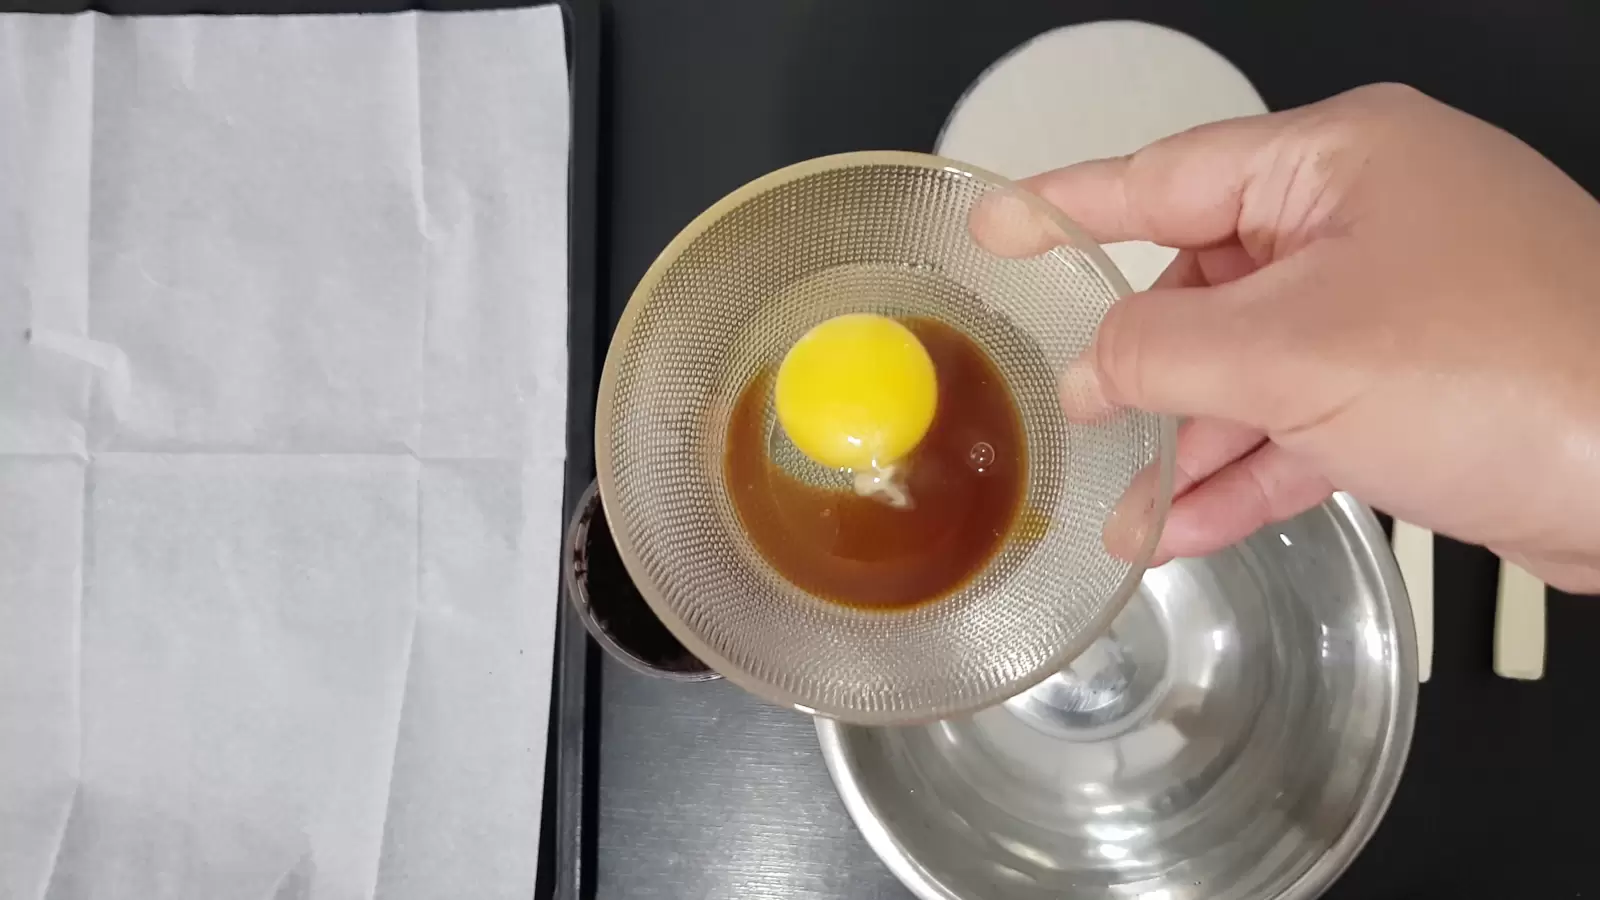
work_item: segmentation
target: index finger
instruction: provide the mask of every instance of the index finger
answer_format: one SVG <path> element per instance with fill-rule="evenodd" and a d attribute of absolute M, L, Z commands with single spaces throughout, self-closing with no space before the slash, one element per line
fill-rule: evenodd
<path fill-rule="evenodd" d="M 1291 152 L 1287 127 L 1300 112 L 1289 111 L 1209 123 L 1157 141 L 1128 156 L 1084 162 L 1023 179 L 1021 184 L 1058 208 L 1100 244 L 1138 239 L 1181 249 L 1199 249 L 1229 240 L 1238 233 L 1242 211 L 1252 190 L 1267 187 L 1284 155 Z"/>

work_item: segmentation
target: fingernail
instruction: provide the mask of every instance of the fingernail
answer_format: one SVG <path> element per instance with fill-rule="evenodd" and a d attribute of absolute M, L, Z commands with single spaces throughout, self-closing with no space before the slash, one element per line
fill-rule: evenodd
<path fill-rule="evenodd" d="M 1022 197 L 1010 192 L 996 192 L 984 196 L 975 204 L 969 217 L 969 231 L 979 247 L 999 257 L 1011 259 L 1034 257 L 1070 242 L 1068 238 L 1055 223 L 1041 215 Z"/>
<path fill-rule="evenodd" d="M 1103 526 L 1102 541 L 1105 548 L 1113 557 L 1131 562 L 1151 539 L 1155 523 L 1155 513 L 1158 472 L 1154 466 L 1146 468 L 1133 478 L 1123 496 L 1110 512 Z"/>
<path fill-rule="evenodd" d="M 1089 420 L 1100 417 L 1113 410 L 1113 405 L 1107 400 L 1097 372 L 1092 363 L 1080 357 L 1069 365 L 1060 381 L 1059 390 L 1062 408 L 1070 419 Z"/>

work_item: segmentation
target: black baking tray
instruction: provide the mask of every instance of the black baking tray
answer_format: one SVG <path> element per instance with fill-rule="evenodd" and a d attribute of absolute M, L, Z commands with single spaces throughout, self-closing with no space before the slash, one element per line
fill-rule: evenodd
<path fill-rule="evenodd" d="M 599 214 L 602 26 L 600 0 L 557 0 L 565 13 L 572 109 L 568 206 L 568 403 L 563 521 L 571 517 L 574 507 L 594 476 L 594 410 L 604 335 L 599 326 Z M 545 782 L 535 899 L 574 895 L 583 873 L 581 846 L 586 762 L 587 673 L 594 663 L 595 648 L 564 600 L 558 606 L 557 645 L 553 663 Z M 565 562 L 566 547 L 549 548 Z"/>
<path fill-rule="evenodd" d="M 609 329 L 600 328 L 600 231 L 599 218 L 602 96 L 602 12 L 599 0 L 558 0 L 565 11 L 572 108 L 569 190 L 568 408 L 563 522 L 571 517 L 576 503 L 594 477 L 594 416 L 600 364 Z M 585 790 L 586 772 L 593 770 L 588 673 L 598 664 L 598 652 L 563 596 L 558 612 L 557 645 L 554 659 L 545 783 L 535 899 L 576 897 L 586 871 L 584 822 L 592 819 L 593 792 Z M 550 549 L 566 561 L 565 545 Z"/>

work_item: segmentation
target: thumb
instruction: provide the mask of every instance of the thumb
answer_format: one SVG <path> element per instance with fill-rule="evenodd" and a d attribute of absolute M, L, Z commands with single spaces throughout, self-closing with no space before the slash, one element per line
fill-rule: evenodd
<path fill-rule="evenodd" d="M 1217 418 L 1264 428 L 1277 378 L 1279 352 L 1270 338 L 1273 303 L 1252 303 L 1254 284 L 1263 273 L 1259 272 L 1216 287 L 1159 287 L 1127 297 L 1112 306 L 1100 324 L 1090 348 L 1068 367 L 1059 385 L 1062 407 L 1070 419 L 1095 420 L 1122 406 L 1160 414 Z"/>

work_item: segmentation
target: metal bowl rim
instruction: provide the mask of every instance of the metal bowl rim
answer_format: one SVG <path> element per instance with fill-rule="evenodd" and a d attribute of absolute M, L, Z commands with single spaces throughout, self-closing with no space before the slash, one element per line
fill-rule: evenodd
<path fill-rule="evenodd" d="M 1395 650 L 1386 680 L 1392 702 L 1372 774 L 1358 808 L 1339 837 L 1297 879 L 1271 900 L 1313 900 L 1329 888 L 1345 871 L 1364 848 L 1388 810 L 1400 781 L 1412 743 L 1419 690 L 1415 626 L 1406 588 L 1383 527 L 1369 507 L 1347 494 L 1337 493 L 1321 507 L 1346 521 L 1356 556 L 1375 575 L 1380 598 L 1389 610 L 1392 628 L 1390 638 Z M 901 847 L 879 816 L 845 757 L 842 728 L 854 726 L 817 715 L 814 720 L 825 765 L 849 815 L 876 855 L 919 900 L 973 900 L 951 892 Z"/>

